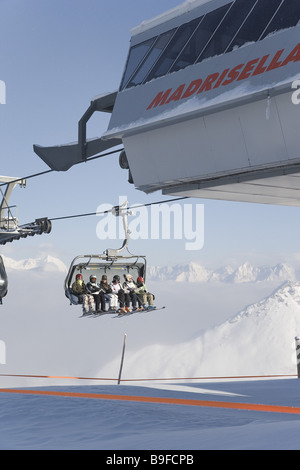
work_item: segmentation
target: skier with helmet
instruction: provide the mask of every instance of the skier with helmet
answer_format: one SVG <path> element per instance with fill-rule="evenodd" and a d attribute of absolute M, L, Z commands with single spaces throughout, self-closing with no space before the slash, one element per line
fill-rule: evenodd
<path fill-rule="evenodd" d="M 87 293 L 92 295 L 94 299 L 96 307 L 96 311 L 97 313 L 106 312 L 105 305 L 105 299 L 103 289 L 102 291 L 100 287 L 97 283 L 97 279 L 95 275 L 91 275 L 90 277 L 90 281 L 87 283 L 86 288 Z"/>
<path fill-rule="evenodd" d="M 155 298 L 155 296 L 149 292 L 147 290 L 143 277 L 139 276 L 137 279 L 137 291 L 136 291 L 139 297 L 142 298 L 143 306 L 144 309 L 146 309 L 150 310 L 155 308 L 153 304 L 153 302 Z M 148 302 L 148 307 L 147 305 Z"/>
<path fill-rule="evenodd" d="M 120 282 L 120 276 L 116 275 L 114 275 L 113 279 L 110 285 L 111 289 L 112 289 L 111 298 L 111 308 L 118 310 L 118 301 L 120 304 L 120 309 L 117 311 L 122 314 L 126 313 L 130 311 L 129 306 L 129 301 L 128 294 L 125 294 L 125 293 L 122 286 Z M 125 305 L 125 301 L 126 303 L 126 308 Z"/>
<path fill-rule="evenodd" d="M 134 281 L 133 280 L 133 276 L 130 274 L 126 274 L 125 276 L 124 274 L 125 282 L 123 283 L 123 287 L 125 294 L 127 294 L 132 304 L 132 310 L 134 311 L 138 310 L 142 310 L 142 300 L 136 291 L 137 287 Z M 138 308 L 137 306 L 138 303 Z"/>
<path fill-rule="evenodd" d="M 79 303 L 83 303 L 83 313 L 86 314 L 94 311 L 95 309 L 95 305 L 93 296 L 87 293 L 86 290 L 86 286 L 84 282 L 83 283 L 83 278 L 82 274 L 78 273 L 76 276 L 75 281 L 72 285 L 72 292 L 78 299 Z"/>
<path fill-rule="evenodd" d="M 116 310 L 111 308 L 111 296 L 112 290 L 110 285 L 108 284 L 107 275 L 103 274 L 100 283 L 100 288 L 104 294 L 105 302 L 108 302 L 109 306 L 109 311 L 112 310 Z"/>

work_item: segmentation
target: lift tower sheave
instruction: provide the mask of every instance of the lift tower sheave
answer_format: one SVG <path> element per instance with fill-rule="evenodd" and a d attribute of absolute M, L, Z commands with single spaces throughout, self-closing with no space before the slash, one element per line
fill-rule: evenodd
<path fill-rule="evenodd" d="M 0 184 L 4 184 L 5 190 L 2 190 L 2 185 L 0 188 L 2 195 L 2 200 L 0 204 L 0 245 L 3 245 L 9 242 L 30 236 L 45 233 L 50 234 L 52 227 L 51 221 L 47 218 L 39 218 L 32 222 L 20 225 L 17 217 L 13 215 L 13 209 L 17 208 L 8 204 L 13 190 L 18 184 L 25 189 L 26 185 L 26 178 L 20 178 L 10 177 L 4 176 L 0 176 Z"/>

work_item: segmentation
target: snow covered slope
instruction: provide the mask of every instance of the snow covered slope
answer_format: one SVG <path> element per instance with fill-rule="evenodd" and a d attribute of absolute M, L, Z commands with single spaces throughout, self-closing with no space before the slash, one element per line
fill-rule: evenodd
<path fill-rule="evenodd" d="M 299 313 L 300 283 L 292 280 L 279 288 L 281 276 L 293 278 L 294 271 L 286 265 L 278 265 L 272 268 L 252 270 L 250 265 L 245 264 L 245 270 L 216 270 L 201 279 L 196 263 L 189 265 L 190 272 L 174 267 L 164 274 L 170 278 L 182 274 L 182 282 L 147 280 L 148 288 L 155 293 L 157 305 L 166 305 L 165 310 L 152 313 L 137 314 L 120 320 L 112 320 L 109 315 L 93 320 L 78 320 L 82 309 L 70 305 L 64 294 L 63 284 L 66 268 L 57 258 L 49 257 L 18 261 L 5 258 L 11 288 L 2 307 L 0 339 L 5 342 L 7 350 L 7 364 L 2 366 L 2 372 L 7 372 L 81 376 L 116 377 L 119 371 L 120 359 L 120 350 L 125 332 L 128 337 L 123 377 L 175 377 L 283 374 L 296 374 L 296 363 L 294 337 L 300 334 Z M 186 282 L 185 275 L 194 272 L 194 282 Z M 223 279 L 230 277 L 232 281 L 220 282 L 222 272 Z M 33 285 L 35 290 L 34 302 L 31 294 Z M 276 279 L 270 282 L 264 282 L 259 279 Z M 219 282 L 213 282 L 218 273 Z M 18 352 L 22 343 L 22 355 Z M 66 334 L 69 338 L 66 347 Z M 248 278 L 248 282 L 240 281 Z"/>
<path fill-rule="evenodd" d="M 287 282 L 266 298 L 259 302 L 247 307 L 237 315 L 216 327 L 205 331 L 199 336 L 189 341 L 174 345 L 154 344 L 127 355 L 123 373 L 126 378 L 136 377 L 140 378 L 163 377 L 167 378 L 171 377 L 230 376 L 284 374 L 296 374 L 295 336 L 300 335 L 300 283 Z M 110 371 L 118 369 L 119 357 L 116 362 L 109 364 L 98 376 L 106 376 Z"/>
<path fill-rule="evenodd" d="M 166 450 L 169 455 L 170 451 L 177 450 L 192 449 L 188 454 L 194 456 L 194 461 L 199 464 L 201 456 L 192 450 L 209 449 L 300 449 L 299 431 L 300 425 L 299 415 L 193 406 L 142 403 L 52 396 L 14 395 L 7 393 L 0 393 L 0 449 L 19 450 L 40 449 L 69 449 L 73 450 L 100 449 L 108 451 L 100 454 L 100 462 L 105 465 L 107 457 L 130 455 L 150 460 L 150 455 L 155 449 Z M 180 391 L 176 385 L 165 385 L 164 389 L 157 390 L 145 387 L 116 385 L 112 386 L 59 387 L 57 391 L 76 392 L 168 397 L 198 400 L 209 400 L 280 405 L 300 407 L 299 393 L 300 381 L 296 379 L 283 380 L 219 383 L 186 384 L 185 391 Z M 142 454 L 140 450 L 149 450 L 149 454 Z M 143 461 L 139 468 L 146 468 Z M 130 454 L 121 450 L 131 450 Z M 56 391 L 55 387 L 49 390 Z"/>

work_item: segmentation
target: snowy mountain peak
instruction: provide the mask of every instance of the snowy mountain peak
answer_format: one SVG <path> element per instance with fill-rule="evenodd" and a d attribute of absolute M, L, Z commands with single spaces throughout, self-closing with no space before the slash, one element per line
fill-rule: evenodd
<path fill-rule="evenodd" d="M 152 345 L 127 356 L 125 372 L 128 377 L 211 377 L 222 377 L 255 375 L 259 376 L 275 374 L 297 374 L 296 362 L 295 339 L 300 333 L 300 283 L 286 282 L 270 295 L 262 300 L 247 307 L 237 315 L 223 323 L 194 336 L 192 340 L 172 345 Z M 118 367 L 119 357 L 112 363 L 108 364 L 99 374 L 104 376 Z"/>
<path fill-rule="evenodd" d="M 195 262 L 192 262 L 186 265 L 182 265 L 159 267 L 149 267 L 149 279 L 163 281 L 170 280 L 177 282 L 210 282 L 214 281 L 236 283 L 271 281 L 285 281 L 289 280 L 293 281 L 297 281 L 297 274 L 294 268 L 284 263 L 281 263 L 274 266 L 264 266 L 254 267 L 249 262 L 245 262 L 237 268 L 226 266 L 215 270 L 209 269 Z"/>
<path fill-rule="evenodd" d="M 243 311 L 229 321 L 231 323 L 236 322 L 246 317 L 255 317 L 262 316 L 269 317 L 268 321 L 272 322 L 270 317 L 276 316 L 278 312 L 286 311 L 299 317 L 300 320 L 300 282 L 295 283 L 295 282 L 288 281 L 277 289 L 268 297 L 259 302 L 246 307 Z"/>
<path fill-rule="evenodd" d="M 46 256 L 38 258 L 32 258 L 20 260 L 16 260 L 3 256 L 4 263 L 7 270 L 17 270 L 21 271 L 28 270 L 42 271 L 53 272 L 67 272 L 67 268 L 65 264 L 59 259 L 50 255 L 46 255 Z"/>

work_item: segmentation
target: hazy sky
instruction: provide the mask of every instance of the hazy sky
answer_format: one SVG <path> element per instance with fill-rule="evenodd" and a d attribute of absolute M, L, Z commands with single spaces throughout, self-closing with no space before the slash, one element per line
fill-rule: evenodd
<path fill-rule="evenodd" d="M 170 0 L 129 0 L 125 2 L 120 0 L 103 1 L 99 0 L 0 0 L 0 55 L 1 67 L 0 79 L 6 83 L 6 104 L 0 104 L 0 129 L 1 175 L 24 176 L 49 169 L 33 152 L 32 144 L 49 145 L 68 143 L 77 140 L 77 122 L 89 105 L 91 98 L 101 93 L 116 90 L 119 86 L 129 47 L 130 29 L 182 3 Z M 256 205 L 193 199 L 185 202 L 196 208 L 196 204 L 204 204 L 204 238 L 203 249 L 186 251 L 186 240 L 132 240 L 130 251 L 148 255 L 150 264 L 175 264 L 195 260 L 208 265 L 213 265 L 250 260 L 256 263 L 276 263 L 282 260 L 296 259 L 295 254 L 299 251 L 300 216 L 297 208 Z M 149 196 L 136 190 L 127 181 L 127 172 L 119 168 L 118 154 L 86 164 L 79 165 L 64 173 L 54 173 L 29 180 L 26 189 L 16 188 L 10 203 L 18 205 L 18 216 L 21 223 L 29 222 L 38 217 L 54 217 L 95 211 L 103 204 L 117 205 L 120 197 L 127 196 L 130 204 L 145 203 L 167 199 L 158 192 Z M 117 240 L 99 240 L 96 233 L 99 216 L 55 222 L 51 234 L 15 242 L 2 248 L 0 253 L 19 259 L 49 253 L 60 257 L 66 264 L 78 254 L 103 252 L 107 247 L 118 247 L 121 243 Z M 88 126 L 88 137 L 100 136 L 107 128 L 109 115 L 96 114 Z"/>

